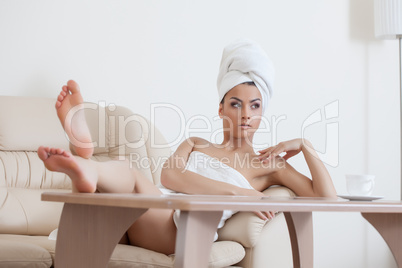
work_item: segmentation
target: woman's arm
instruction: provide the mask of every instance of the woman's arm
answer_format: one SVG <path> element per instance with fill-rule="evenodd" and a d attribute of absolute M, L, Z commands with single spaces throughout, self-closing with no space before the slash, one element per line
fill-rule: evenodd
<path fill-rule="evenodd" d="M 312 180 L 295 170 L 290 164 L 286 162 L 285 168 L 273 174 L 274 181 L 283 185 L 291 189 L 299 196 L 324 197 L 336 198 L 336 191 L 331 178 L 326 168 L 318 156 L 311 143 L 305 139 L 296 139 L 280 143 L 276 146 L 274 146 L 261 151 L 260 159 L 263 161 L 268 161 L 273 157 L 277 156 L 281 153 L 286 152 L 283 158 L 286 160 L 302 151 L 311 174 Z"/>
<path fill-rule="evenodd" d="M 319 157 L 314 149 L 312 144 L 308 140 L 304 140 L 302 147 L 302 151 L 311 174 L 312 178 L 313 190 L 316 195 L 320 196 L 337 198 L 336 191 L 331 178 L 328 171 L 323 163 L 319 158 Z"/>

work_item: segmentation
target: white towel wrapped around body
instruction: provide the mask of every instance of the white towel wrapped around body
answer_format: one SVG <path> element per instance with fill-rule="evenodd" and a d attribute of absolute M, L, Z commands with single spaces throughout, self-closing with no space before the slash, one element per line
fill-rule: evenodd
<path fill-rule="evenodd" d="M 212 157 L 204 153 L 197 151 L 192 151 L 188 159 L 186 166 L 186 170 L 194 172 L 203 176 L 214 180 L 223 182 L 227 183 L 243 188 L 254 189 L 243 175 L 235 169 Z M 218 229 L 224 226 L 226 220 L 230 218 L 237 211 L 225 210 L 220 221 L 218 225 Z M 160 185 L 160 190 L 165 194 L 181 194 L 166 188 Z M 176 225 L 177 227 L 180 214 L 180 210 L 176 210 L 173 217 Z M 217 240 L 218 236 L 216 232 L 215 234 L 214 241 Z"/>
<path fill-rule="evenodd" d="M 272 62 L 260 45 L 255 42 L 248 39 L 240 39 L 226 46 L 224 49 L 221 61 L 217 83 L 219 98 L 219 102 L 221 102 L 227 92 L 237 85 L 247 82 L 254 82 L 256 86 L 259 90 L 262 96 L 262 108 L 264 112 L 273 93 L 273 87 L 275 71 Z"/>

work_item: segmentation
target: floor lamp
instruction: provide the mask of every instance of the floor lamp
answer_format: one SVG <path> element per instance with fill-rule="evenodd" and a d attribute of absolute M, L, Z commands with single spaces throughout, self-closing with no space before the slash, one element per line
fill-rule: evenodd
<path fill-rule="evenodd" d="M 401 132 L 400 136 L 401 140 L 401 162 L 402 160 L 402 0 L 375 0 L 374 4 L 375 22 L 375 37 L 383 39 L 399 39 L 399 52 L 400 92 L 400 120 Z M 401 180 L 401 201 L 402 199 L 402 178 Z M 401 164 L 401 178 L 402 176 L 402 162 Z"/>

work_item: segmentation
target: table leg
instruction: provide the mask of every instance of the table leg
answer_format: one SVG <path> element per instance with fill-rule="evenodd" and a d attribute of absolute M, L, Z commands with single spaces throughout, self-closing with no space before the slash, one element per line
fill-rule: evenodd
<path fill-rule="evenodd" d="M 292 248 L 293 262 L 294 268 L 309 268 L 313 267 L 313 231 L 312 212 L 284 212 L 286 220 L 288 227 Z"/>
<path fill-rule="evenodd" d="M 191 267 L 192 268 L 203 268 L 208 267 L 210 253 L 215 233 L 223 212 L 221 211 L 181 211 L 179 220 L 176 244 L 175 260 L 174 267 L 179 268 Z"/>
<path fill-rule="evenodd" d="M 60 221 L 56 244 L 55 267 L 60 268 L 82 267 L 89 268 L 94 267 L 98 268 L 107 266 L 112 253 L 115 247 L 123 235 L 136 219 L 142 215 L 148 209 L 142 209 L 118 207 L 72 204 L 65 203 Z"/>
<path fill-rule="evenodd" d="M 402 232 L 401 228 L 402 224 L 402 213 L 361 213 L 364 218 L 379 232 L 388 245 L 396 261 L 398 267 L 402 267 Z"/>

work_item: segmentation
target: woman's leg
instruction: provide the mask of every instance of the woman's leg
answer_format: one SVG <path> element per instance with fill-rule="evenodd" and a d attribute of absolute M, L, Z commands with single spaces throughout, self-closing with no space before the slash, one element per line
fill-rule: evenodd
<path fill-rule="evenodd" d="M 89 159 L 93 153 L 93 147 L 88 146 L 92 141 L 82 105 L 83 101 L 78 84 L 71 80 L 62 88 L 55 106 L 61 123 L 70 140 L 70 148 L 77 157 L 68 152 L 61 149 L 42 147 L 38 148 L 38 155 L 43 161 L 46 167 L 51 171 L 62 172 L 68 175 L 72 179 L 73 188 L 80 192 L 94 193 L 96 190 L 106 193 L 139 193 L 155 195 L 161 195 L 160 190 L 151 182 L 139 173 L 138 169 L 130 168 L 128 161 L 120 161 L 98 162 Z M 131 244 L 167 254 L 174 253 L 176 233 L 176 227 L 173 220 L 173 211 L 162 209 L 149 209 L 130 227 L 127 233 Z"/>
<path fill-rule="evenodd" d="M 146 178 L 140 174 L 138 170 L 130 168 L 128 161 L 97 162 L 89 159 L 85 159 L 78 156 L 74 156 L 69 152 L 59 149 L 44 147 L 38 148 L 38 155 L 43 161 L 47 169 L 58 172 L 62 172 L 66 174 L 70 177 L 75 188 L 80 192 L 94 192 L 97 188 L 100 192 L 111 193 L 138 193 L 154 195 L 160 195 L 161 191 L 151 182 Z M 166 209 L 148 209 L 127 231 L 128 237 L 130 244 L 166 254 L 174 254 L 176 234 L 176 227 L 173 220 L 173 211 Z"/>

